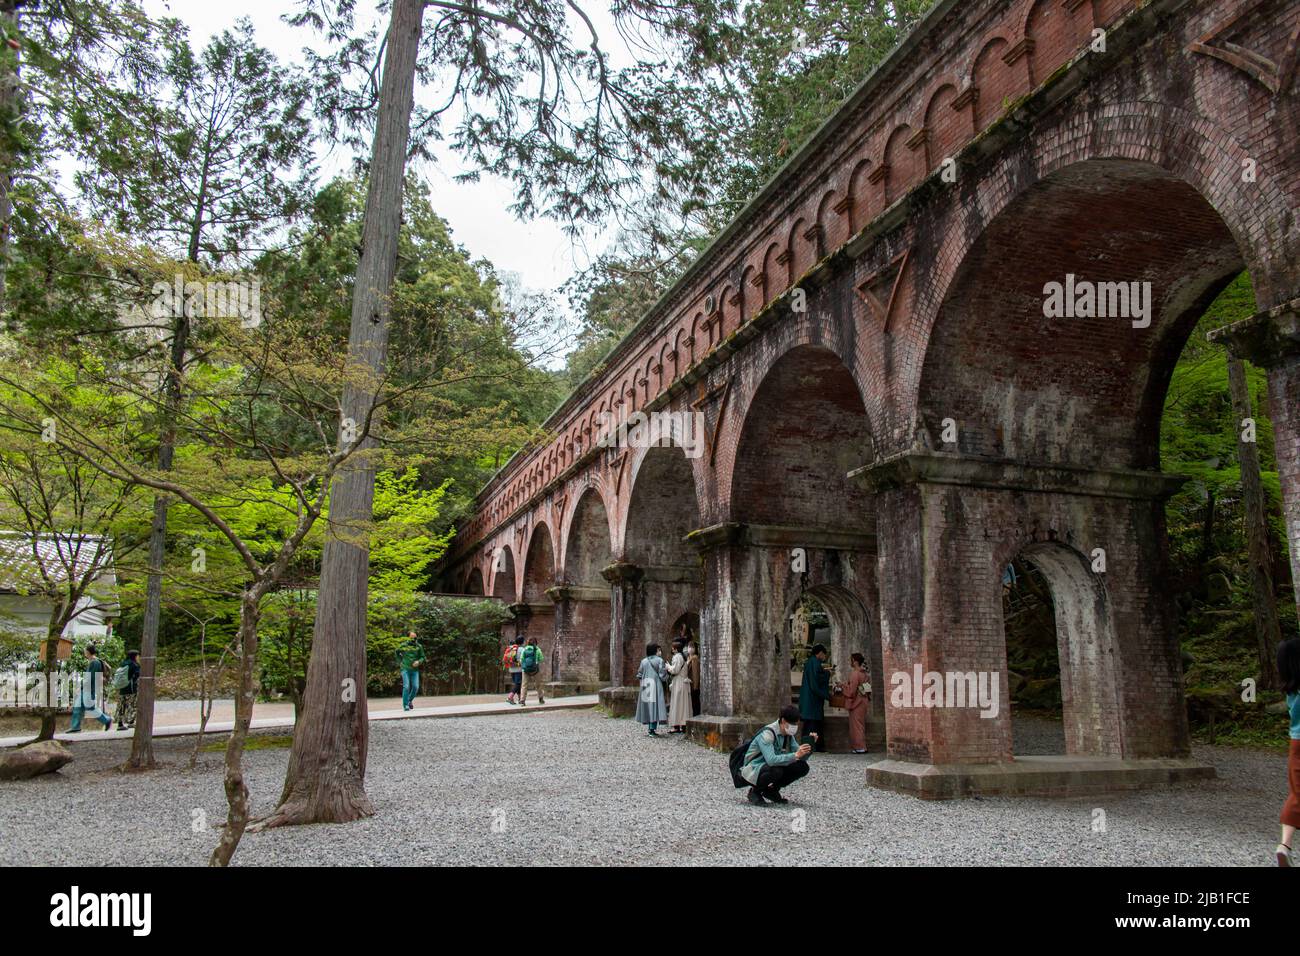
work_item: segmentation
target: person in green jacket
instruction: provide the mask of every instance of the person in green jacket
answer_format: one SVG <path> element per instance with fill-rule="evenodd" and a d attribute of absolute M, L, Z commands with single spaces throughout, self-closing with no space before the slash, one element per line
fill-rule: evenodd
<path fill-rule="evenodd" d="M 420 669 L 425 659 L 423 647 L 417 639 L 415 630 L 410 630 L 407 639 L 399 648 L 396 653 L 398 665 L 402 674 L 402 692 L 403 710 L 414 710 L 414 699 L 418 695 L 420 684 Z"/>
<path fill-rule="evenodd" d="M 530 637 L 525 645 L 520 649 L 519 660 L 522 671 L 521 689 L 519 699 L 519 706 L 526 706 L 526 702 L 530 688 L 537 691 L 539 704 L 545 704 L 541 666 L 544 661 L 542 649 L 538 646 L 536 637 Z"/>
<path fill-rule="evenodd" d="M 830 700 L 830 673 L 822 666 L 828 657 L 827 649 L 819 643 L 814 645 L 804 667 L 799 699 L 799 711 L 803 725 L 802 732 L 804 736 L 814 735 L 815 747 L 818 752 L 824 752 L 825 748 L 823 729 L 825 703 Z"/>

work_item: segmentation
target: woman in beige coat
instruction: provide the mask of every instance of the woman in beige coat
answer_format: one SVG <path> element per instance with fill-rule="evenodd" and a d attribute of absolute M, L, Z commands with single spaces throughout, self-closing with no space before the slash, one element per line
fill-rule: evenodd
<path fill-rule="evenodd" d="M 672 678 L 670 686 L 671 698 L 669 717 L 670 733 L 684 733 L 686 723 L 692 715 L 691 685 L 688 662 L 683 652 L 684 641 L 678 637 L 672 642 L 673 656 L 667 669 Z"/>

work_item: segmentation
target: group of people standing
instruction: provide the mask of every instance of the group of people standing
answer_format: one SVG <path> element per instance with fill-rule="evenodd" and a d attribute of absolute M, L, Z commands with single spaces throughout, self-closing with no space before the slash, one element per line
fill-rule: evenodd
<path fill-rule="evenodd" d="M 638 723 L 647 726 L 649 736 L 657 736 L 658 725 L 668 724 L 670 734 L 683 733 L 688 719 L 700 712 L 700 665 L 698 649 L 693 639 L 678 636 L 671 642 L 672 657 L 670 662 L 665 663 L 659 644 L 651 643 L 646 646 L 646 654 L 635 673 L 640 688 L 635 717 Z"/>
<path fill-rule="evenodd" d="M 827 665 L 828 653 L 824 645 L 819 643 L 813 646 L 804 666 L 798 706 L 803 735 L 812 739 L 817 752 L 824 752 L 825 744 L 823 728 L 825 705 L 832 700 L 832 669 Z M 844 707 L 849 713 L 848 723 L 850 744 L 853 753 L 862 754 L 867 753 L 866 726 L 870 710 L 870 697 L 871 689 L 864 655 L 854 652 L 851 656 L 851 669 L 847 680 L 835 688 L 844 694 Z"/>
<path fill-rule="evenodd" d="M 529 690 L 536 690 L 539 704 L 545 704 L 543 685 L 541 679 L 541 666 L 544 661 L 544 654 L 535 636 L 527 639 L 519 635 L 511 645 L 507 646 L 502 662 L 511 677 L 512 688 L 506 703 L 525 707 Z"/>

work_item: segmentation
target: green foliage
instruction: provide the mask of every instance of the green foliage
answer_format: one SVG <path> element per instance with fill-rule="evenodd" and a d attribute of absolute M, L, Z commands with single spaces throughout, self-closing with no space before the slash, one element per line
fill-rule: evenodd
<path fill-rule="evenodd" d="M 121 637 L 115 631 L 113 634 L 101 637 L 80 636 L 74 639 L 72 652 L 65 666 L 71 672 L 84 672 L 88 665 L 89 659 L 86 654 L 86 648 L 92 644 L 96 647 L 97 655 L 109 670 L 111 677 L 111 672 L 126 661 L 126 648 Z"/>
<path fill-rule="evenodd" d="M 496 690 L 500 677 L 499 654 L 501 625 L 511 617 L 509 611 L 498 601 L 401 592 L 379 592 L 372 589 L 368 600 L 366 644 L 369 693 L 390 695 L 400 690 L 401 678 L 396 658 L 398 649 L 407 641 L 407 631 L 414 629 L 427 657 L 422 673 L 424 693 Z M 315 593 L 308 590 L 278 593 L 267 600 L 261 628 L 263 692 L 291 693 L 295 679 L 301 685 L 305 678 L 315 614 Z"/>
<path fill-rule="evenodd" d="M 461 686 L 495 690 L 500 680 L 500 628 L 510 617 L 509 610 L 501 602 L 468 598 L 426 597 L 417 604 L 415 615 L 415 630 L 428 655 L 426 674 L 437 685 Z"/>

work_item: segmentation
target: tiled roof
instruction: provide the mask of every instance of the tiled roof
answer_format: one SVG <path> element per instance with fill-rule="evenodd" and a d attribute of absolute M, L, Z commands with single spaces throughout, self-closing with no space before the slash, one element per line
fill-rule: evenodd
<path fill-rule="evenodd" d="M 70 574 L 76 578 L 98 563 L 101 567 L 100 577 L 113 581 L 111 543 L 97 536 L 79 535 L 39 535 L 34 546 L 32 535 L 0 532 L 0 591 L 22 591 L 45 590 L 44 577 L 57 586 L 66 581 Z"/>

